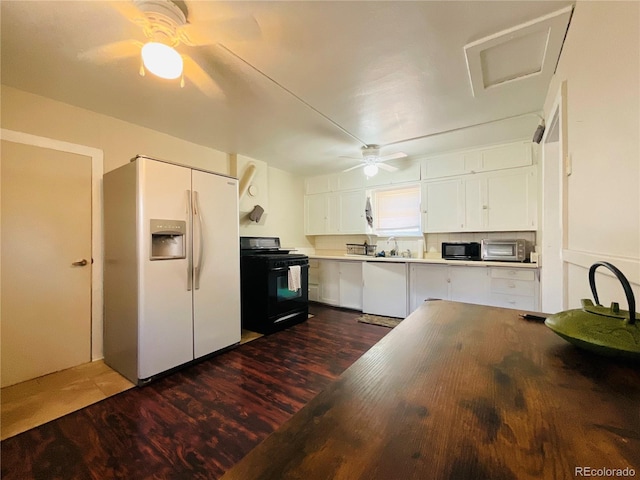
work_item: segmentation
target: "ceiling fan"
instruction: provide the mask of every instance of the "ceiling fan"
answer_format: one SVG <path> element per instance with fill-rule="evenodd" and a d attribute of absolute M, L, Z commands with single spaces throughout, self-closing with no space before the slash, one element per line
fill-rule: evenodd
<path fill-rule="evenodd" d="M 188 21 L 188 12 L 185 2 L 177 0 L 134 0 L 126 2 L 110 2 L 110 5 L 130 21 L 141 27 L 147 43 L 132 39 L 115 42 L 79 53 L 79 58 L 97 63 L 105 63 L 125 58 L 141 57 L 140 75 L 144 76 L 146 71 L 165 79 L 180 79 L 180 83 L 183 88 L 185 77 L 201 91 L 212 98 L 221 94 L 220 88 L 198 63 L 189 54 L 175 50 L 179 47 L 193 47 L 216 44 L 221 39 L 214 36 L 210 32 L 222 33 L 222 37 L 237 37 L 239 31 L 244 38 L 251 38 L 260 35 L 260 29 L 254 17 L 220 19 L 212 23 L 193 24 Z"/>
<path fill-rule="evenodd" d="M 383 156 L 380 156 L 380 145 L 370 144 L 361 147 L 362 155 L 362 162 L 356 166 L 345 169 L 343 172 L 351 171 L 363 167 L 366 176 L 371 177 L 377 174 L 379 168 L 391 172 L 399 170 L 395 167 L 382 162 L 390 160 L 407 157 L 407 153 L 399 152 Z M 340 158 L 357 158 L 355 157 L 343 157 Z"/>

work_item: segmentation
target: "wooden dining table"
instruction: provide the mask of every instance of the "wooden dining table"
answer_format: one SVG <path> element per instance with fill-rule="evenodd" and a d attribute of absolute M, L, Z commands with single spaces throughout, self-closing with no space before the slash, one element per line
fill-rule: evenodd
<path fill-rule="evenodd" d="M 640 478 L 640 363 L 597 355 L 577 348 L 554 334 L 543 322 L 522 320 L 517 310 L 442 301 L 427 301 L 383 338 L 330 385 L 224 475 L 223 480 L 296 479 L 430 479 L 574 479 L 584 477 L 611 478 Z"/>

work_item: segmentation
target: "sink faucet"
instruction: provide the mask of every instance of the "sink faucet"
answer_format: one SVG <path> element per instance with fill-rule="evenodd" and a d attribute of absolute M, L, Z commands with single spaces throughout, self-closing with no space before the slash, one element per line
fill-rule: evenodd
<path fill-rule="evenodd" d="M 392 240 L 394 243 L 394 247 L 391 251 L 391 256 L 397 256 L 399 253 L 399 249 L 397 239 L 393 236 L 392 236 L 388 238 L 387 243 L 390 243 Z"/>

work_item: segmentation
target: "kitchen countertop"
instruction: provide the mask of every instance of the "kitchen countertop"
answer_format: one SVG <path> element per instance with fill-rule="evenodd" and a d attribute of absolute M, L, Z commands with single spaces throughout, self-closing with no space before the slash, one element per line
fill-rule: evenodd
<path fill-rule="evenodd" d="M 563 340 L 541 323 L 521 320 L 515 310 L 443 301 L 428 301 L 390 332 L 321 393 L 226 473 L 222 479 L 402 479 L 541 478 L 572 479 L 591 469 L 591 476 L 611 478 L 614 474 L 596 475 L 597 469 L 633 469 L 636 476 L 640 471 L 640 369 L 636 365 L 582 351 Z"/>
<path fill-rule="evenodd" d="M 341 255 L 309 255 L 309 259 L 343 260 L 354 260 L 374 262 L 416 263 L 429 264 L 443 264 L 463 266 L 484 267 L 499 267 L 516 268 L 535 269 L 539 268 L 538 263 L 509 262 L 487 261 L 472 261 L 450 260 L 439 258 L 415 258 L 393 257 L 377 257 L 361 255 L 347 254 Z"/>

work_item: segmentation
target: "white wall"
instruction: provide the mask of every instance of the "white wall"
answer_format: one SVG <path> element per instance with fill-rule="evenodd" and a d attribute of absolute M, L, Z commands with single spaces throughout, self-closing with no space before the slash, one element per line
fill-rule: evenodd
<path fill-rule="evenodd" d="M 545 103 L 545 111 L 549 111 L 562 82 L 567 81 L 567 145 L 573 171 L 568 178 L 567 248 L 562 255 L 567 265 L 568 308 L 578 307 L 580 298 L 591 298 L 587 277 L 587 269 L 594 261 L 605 260 L 615 264 L 634 284 L 635 294 L 640 297 L 640 40 L 640 2 L 578 1 L 558 66 Z M 626 306 L 622 290 L 613 278 L 599 275 L 597 281 L 602 304 L 614 300 Z"/>

